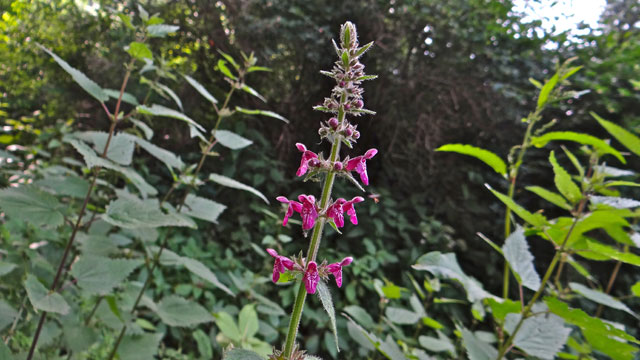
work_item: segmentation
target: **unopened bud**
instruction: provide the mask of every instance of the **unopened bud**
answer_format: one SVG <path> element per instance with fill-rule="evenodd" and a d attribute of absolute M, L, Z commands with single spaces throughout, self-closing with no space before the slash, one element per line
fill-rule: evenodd
<path fill-rule="evenodd" d="M 334 117 L 333 117 L 328 120 L 328 122 L 329 126 L 334 130 L 338 127 L 339 123 L 338 119 Z"/>
<path fill-rule="evenodd" d="M 349 108 L 351 107 L 349 103 L 348 103 L 344 105 L 344 109 L 347 110 L 351 109 Z"/>
<path fill-rule="evenodd" d="M 353 134 L 353 131 L 351 127 L 347 127 L 344 131 L 345 135 L 349 137 L 350 136 Z"/>
<path fill-rule="evenodd" d="M 355 131 L 353 134 L 353 138 L 355 139 L 359 139 L 360 135 L 359 131 Z"/>
<path fill-rule="evenodd" d="M 342 80 L 339 84 L 340 87 L 344 87 L 345 86 L 345 82 L 343 81 Z"/>
<path fill-rule="evenodd" d="M 362 100 L 356 100 L 354 104 L 356 108 L 360 109 L 361 108 L 365 105 L 364 104 Z"/>
<path fill-rule="evenodd" d="M 333 166 L 334 170 L 339 171 L 341 171 L 343 168 L 343 164 L 340 162 L 335 162 Z"/>

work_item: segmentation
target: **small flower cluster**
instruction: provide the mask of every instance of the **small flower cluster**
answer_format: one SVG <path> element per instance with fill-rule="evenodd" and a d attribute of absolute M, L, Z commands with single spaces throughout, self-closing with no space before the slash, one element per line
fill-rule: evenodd
<path fill-rule="evenodd" d="M 334 41 L 334 46 L 339 59 L 332 70 L 321 72 L 337 81 L 329 97 L 322 104 L 313 108 L 331 114 L 330 118 L 320 124 L 319 135 L 333 145 L 329 158 L 325 159 L 322 153 L 316 153 L 310 150 L 302 143 L 297 143 L 296 147 L 302 154 L 296 174 L 299 178 L 306 175 L 305 180 L 325 174 L 326 180 L 322 200 L 318 201 L 315 196 L 303 194 L 298 196 L 297 201 L 281 196 L 277 197 L 278 201 L 287 205 L 287 209 L 282 224 L 286 226 L 290 217 L 296 213 L 300 214 L 302 221 L 302 229 L 306 236 L 309 230 L 319 225 L 321 231 L 315 232 L 310 244 L 317 244 L 323 226 L 328 222 L 338 229 L 345 226 L 345 212 L 353 225 L 358 225 L 355 204 L 365 201 L 363 197 L 357 196 L 349 200 L 340 197 L 334 200 L 330 197 L 333 180 L 335 176 L 345 177 L 364 191 L 361 184 L 353 177 L 352 172 L 358 173 L 362 185 L 369 185 L 369 177 L 367 171 L 367 162 L 377 154 L 377 149 L 370 149 L 363 154 L 352 158 L 348 156 L 340 159 L 340 144 L 351 148 L 361 135 L 356 126 L 349 122 L 345 115 L 359 116 L 363 114 L 376 114 L 364 108 L 362 81 L 376 78 L 376 76 L 367 76 L 364 72 L 364 65 L 358 60 L 373 43 L 359 47 L 355 26 L 348 21 L 341 27 L 340 48 Z M 278 254 L 273 248 L 266 251 L 275 259 L 272 281 L 277 282 L 282 274 L 288 271 L 295 275 L 301 275 L 307 293 L 313 294 L 320 279 L 326 280 L 332 274 L 339 288 L 342 284 L 342 267 L 347 266 L 353 261 L 353 257 L 346 257 L 341 262 L 329 264 L 324 260 L 319 266 L 315 260 L 317 253 L 317 245 L 311 246 L 308 262 L 300 254 L 298 258 L 288 258 Z"/>
<path fill-rule="evenodd" d="M 320 278 L 327 280 L 329 275 L 333 275 L 338 287 L 342 287 L 342 268 L 352 263 L 353 257 L 345 257 L 342 261 L 335 263 L 327 264 L 326 259 L 320 266 L 314 261 L 310 261 L 306 264 L 306 259 L 302 258 L 292 259 L 278 254 L 276 250 L 272 249 L 267 249 L 268 253 L 275 258 L 272 279 L 274 283 L 278 281 L 281 275 L 288 271 L 295 275 L 302 274 L 302 278 L 306 289 L 309 294 L 315 294 L 317 285 Z"/>

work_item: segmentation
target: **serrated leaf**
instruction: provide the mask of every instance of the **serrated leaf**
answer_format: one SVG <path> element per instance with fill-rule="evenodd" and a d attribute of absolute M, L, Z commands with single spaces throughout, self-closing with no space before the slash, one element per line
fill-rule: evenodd
<path fill-rule="evenodd" d="M 213 316 L 203 307 L 197 303 L 190 301 L 178 296 L 170 295 L 163 298 L 158 305 L 156 312 L 163 322 L 170 326 L 186 327 L 202 323 L 214 321 Z"/>
<path fill-rule="evenodd" d="M 605 120 L 593 112 L 589 112 L 608 132 L 628 149 L 640 157 L 640 138 L 616 124 L 609 121 Z"/>
<path fill-rule="evenodd" d="M 258 98 L 262 101 L 266 103 L 267 101 L 260 93 L 251 87 L 245 84 L 240 88 L 244 91 Z"/>
<path fill-rule="evenodd" d="M 122 95 L 122 101 L 129 104 L 136 106 L 140 104 L 139 103 L 136 98 L 132 94 L 125 92 Z M 116 100 L 120 97 L 120 92 L 119 90 L 109 89 L 103 89 L 103 91 L 110 97 L 108 98 L 112 98 Z"/>
<path fill-rule="evenodd" d="M 506 240 L 504 245 L 502 248 L 504 256 L 513 272 L 514 272 L 518 280 L 523 286 L 535 291 L 537 291 L 541 284 L 541 280 L 534 266 L 534 256 L 530 253 L 528 244 L 524 235 L 524 230 L 522 227 L 518 227 Z"/>
<path fill-rule="evenodd" d="M 543 304 L 537 304 L 532 309 L 533 313 L 543 313 L 525 319 L 513 340 L 513 344 L 530 355 L 539 358 L 552 360 L 562 348 L 566 342 L 568 337 L 571 332 L 571 328 L 564 327 L 564 321 L 559 317 L 553 314 L 545 314 L 546 308 Z M 504 327 L 507 332 L 512 333 L 521 317 L 521 314 L 514 314 L 512 313 L 507 315 Z"/>
<path fill-rule="evenodd" d="M 71 316 L 62 319 L 62 332 L 65 346 L 71 351 L 80 353 L 88 349 L 91 345 L 97 341 L 97 335 L 94 329 L 86 326 L 77 319 L 77 317 Z"/>
<path fill-rule="evenodd" d="M 137 268 L 143 264 L 143 260 L 131 259 L 112 259 L 107 257 L 97 256 L 82 256 L 78 261 L 73 264 L 71 274 L 77 280 L 78 286 L 82 288 L 87 294 L 92 294 L 105 295 L 110 293 L 114 288 L 120 284 Z"/>
<path fill-rule="evenodd" d="M 217 66 L 220 72 L 227 77 L 233 80 L 237 79 L 231 72 L 227 66 L 226 65 L 226 61 L 221 59 L 220 59 L 217 64 Z"/>
<path fill-rule="evenodd" d="M 24 284 L 29 299 L 34 308 L 44 311 L 56 313 L 64 315 L 68 314 L 70 308 L 65 299 L 59 294 L 54 292 L 52 293 L 47 289 L 44 286 L 35 276 L 28 274 Z"/>
<path fill-rule="evenodd" d="M 623 163 L 627 163 L 621 153 L 599 138 L 586 134 L 568 131 L 560 131 L 558 132 L 548 132 L 541 136 L 533 137 L 530 142 L 535 146 L 539 148 L 543 147 L 551 141 L 570 141 L 592 146 L 600 152 L 604 154 L 609 154 L 614 156 Z"/>
<path fill-rule="evenodd" d="M 289 120 L 280 115 L 276 113 L 271 111 L 253 109 L 247 109 L 242 107 L 236 106 L 235 110 L 239 112 L 244 113 L 250 115 L 261 115 L 270 117 L 275 118 L 282 121 L 289 124 Z"/>
<path fill-rule="evenodd" d="M 470 360 L 495 360 L 498 355 L 498 351 L 491 345 L 483 341 L 478 338 L 470 331 L 465 328 L 461 328 L 460 331 L 462 335 L 463 343 L 468 355 Z"/>
<path fill-rule="evenodd" d="M 435 149 L 438 151 L 454 152 L 475 157 L 491 167 L 494 171 L 501 175 L 506 176 L 507 168 L 506 163 L 498 156 L 492 152 L 487 150 L 469 145 L 461 144 L 447 144 Z"/>
<path fill-rule="evenodd" d="M 161 83 L 157 82 L 155 82 L 155 84 L 158 88 L 170 96 L 173 101 L 177 104 L 180 110 L 180 111 L 184 111 L 183 108 L 181 100 L 173 90 L 167 86 Z"/>
<path fill-rule="evenodd" d="M 101 87 L 92 80 L 88 78 L 85 74 L 78 70 L 72 67 L 65 61 L 59 57 L 54 53 L 43 46 L 39 44 L 37 44 L 40 48 L 51 56 L 56 62 L 60 66 L 72 77 L 74 81 L 93 97 L 99 101 L 104 102 L 108 100 L 109 96 L 105 93 Z"/>
<path fill-rule="evenodd" d="M 190 125 L 203 132 L 206 130 L 203 127 L 190 118 L 184 114 L 175 110 L 157 104 L 153 104 L 150 108 L 144 105 L 141 105 L 137 107 L 138 112 L 151 115 L 158 116 L 168 117 L 176 119 L 187 122 Z"/>
<path fill-rule="evenodd" d="M 549 96 L 556 85 L 558 81 L 558 75 L 556 72 L 550 79 L 546 81 L 539 94 L 537 105 L 538 108 L 543 108 L 541 107 L 545 106 L 548 101 Z"/>
<path fill-rule="evenodd" d="M 155 333 L 153 334 L 146 333 L 138 335 L 126 335 L 123 339 L 118 349 L 119 360 L 153 360 L 159 348 L 160 342 L 165 335 L 162 333 Z"/>
<path fill-rule="evenodd" d="M 616 260 L 632 265 L 636 266 L 640 266 L 640 256 L 634 254 L 630 252 L 622 252 L 610 246 L 599 243 L 599 242 L 588 240 L 586 243 L 586 251 L 578 251 L 578 254 L 584 257 L 592 254 L 593 253 L 604 256 L 604 261 L 611 259 Z M 593 259 L 596 260 L 603 260 L 603 259 Z"/>
<path fill-rule="evenodd" d="M 252 351 L 243 349 L 233 349 L 224 353 L 223 360 L 263 360 L 263 357 L 256 353 Z"/>
<path fill-rule="evenodd" d="M 36 226 L 40 226 L 44 225 L 49 226 L 56 227 L 63 224 L 64 220 L 64 216 L 60 210 L 61 205 L 54 196 L 39 189 L 33 185 L 24 185 L 17 187 L 11 187 L 0 190 L 0 209 L 6 213 L 9 217 L 27 222 Z"/>
<path fill-rule="evenodd" d="M 148 59 L 152 59 L 153 55 L 151 51 L 146 44 L 139 42 L 134 41 L 130 43 L 126 51 L 130 54 L 133 58 L 141 60 Z"/>
<path fill-rule="evenodd" d="M 528 211 L 521 206 L 517 204 L 514 200 L 503 194 L 499 192 L 494 190 L 487 184 L 484 185 L 500 200 L 517 215 L 524 220 L 530 224 L 537 227 L 543 227 L 548 224 L 547 219 L 542 215 L 538 213 L 534 214 Z"/>
<path fill-rule="evenodd" d="M 185 165 L 181 158 L 172 152 L 165 149 L 159 147 L 141 138 L 131 136 L 137 144 L 151 155 L 157 159 L 162 162 L 168 167 L 180 170 L 184 168 Z"/>
<path fill-rule="evenodd" d="M 522 305 L 520 302 L 507 299 L 488 299 L 489 306 L 494 318 L 503 321 L 508 313 L 520 313 L 522 309 Z"/>
<path fill-rule="evenodd" d="M 215 137 L 218 142 L 222 145 L 233 150 L 238 150 L 250 145 L 254 142 L 230 131 L 224 130 L 216 130 L 215 133 Z"/>
<path fill-rule="evenodd" d="M 189 84 L 193 87 L 204 97 L 213 104 L 217 104 L 218 102 L 209 92 L 206 88 L 194 79 L 188 75 L 184 75 L 185 78 Z"/>
<path fill-rule="evenodd" d="M 1 331 L 8 326 L 13 323 L 15 319 L 18 315 L 18 312 L 10 305 L 4 300 L 0 299 L 0 331 Z"/>
<path fill-rule="evenodd" d="M 588 299 L 595 302 L 615 309 L 624 311 L 638 318 L 637 314 L 634 312 L 622 302 L 603 292 L 591 289 L 581 284 L 573 282 L 570 282 L 569 285 L 573 291 L 578 293 Z"/>
<path fill-rule="evenodd" d="M 181 257 L 175 265 L 182 265 L 194 274 L 209 282 L 227 293 L 232 296 L 236 295 L 226 286 L 218 280 L 217 276 L 207 267 L 202 263 L 195 259 L 187 257 Z"/>
<path fill-rule="evenodd" d="M 213 173 L 214 174 L 210 174 L 209 179 L 210 180 L 223 186 L 237 189 L 246 191 L 251 193 L 257 196 L 262 199 L 265 203 L 269 204 L 269 202 L 265 196 L 259 191 L 254 188 L 227 177 L 225 176 Z"/>
<path fill-rule="evenodd" d="M 226 208 L 226 206 L 211 200 L 190 194 L 188 193 L 182 213 L 189 216 L 214 223 L 216 223 L 219 216 Z"/>
<path fill-rule="evenodd" d="M 239 314 L 239 323 L 238 321 L 239 329 L 243 339 L 249 339 L 253 337 L 257 332 L 259 327 L 258 318 L 257 314 L 255 310 L 255 305 L 249 304 L 243 307 Z"/>
<path fill-rule="evenodd" d="M 420 320 L 420 316 L 414 312 L 406 309 L 390 306 L 385 309 L 385 314 L 388 319 L 392 322 L 396 324 L 415 324 Z"/>
<path fill-rule="evenodd" d="M 112 135 L 106 155 L 106 158 L 120 165 L 128 166 L 132 163 L 132 159 L 135 146 L 135 137 L 128 134 L 121 133 Z M 109 138 L 109 134 L 105 132 L 93 131 L 87 131 L 73 134 L 74 137 L 94 144 L 97 153 L 102 154 Z"/>
<path fill-rule="evenodd" d="M 174 212 L 170 212 L 166 214 L 160 209 L 157 202 L 153 200 L 143 201 L 132 198 L 119 198 L 113 201 L 107 206 L 105 214 L 102 215 L 102 219 L 113 225 L 128 229 L 161 227 L 172 226 L 179 226 L 197 228 L 196 224 L 189 218 Z"/>
<path fill-rule="evenodd" d="M 577 203 L 582 197 L 582 193 L 577 185 L 573 181 L 570 174 L 558 163 L 555 157 L 554 151 L 551 151 L 549 158 L 549 160 L 553 167 L 554 175 L 554 180 L 556 187 L 560 193 L 572 203 Z"/>
<path fill-rule="evenodd" d="M 157 24 L 159 25 L 151 25 L 146 28 L 147 32 L 150 37 L 160 37 L 162 38 L 171 33 L 174 33 L 178 31 L 180 27 L 179 26 L 162 24 Z"/>
<path fill-rule="evenodd" d="M 593 195 L 589 199 L 592 204 L 601 205 L 599 204 L 610 206 L 617 209 L 624 209 L 635 208 L 640 206 L 640 201 L 632 199 L 618 197 L 608 196 L 598 196 Z"/>
<path fill-rule="evenodd" d="M 561 195 L 541 187 L 537 186 L 527 186 L 525 190 L 532 192 L 551 203 L 566 210 L 571 210 L 572 208 Z"/>
<path fill-rule="evenodd" d="M 493 296 L 484 290 L 478 281 L 464 274 L 458 263 L 454 253 L 448 253 L 444 254 L 434 251 L 421 256 L 412 267 L 417 270 L 423 270 L 428 271 L 437 277 L 451 279 L 458 281 L 466 289 L 468 301 L 472 302 Z"/>
<path fill-rule="evenodd" d="M 336 322 L 335 311 L 330 291 L 327 286 L 324 280 L 319 280 L 317 288 L 319 297 L 324 309 L 329 317 L 331 326 L 331 330 L 334 336 L 335 343 L 336 349 L 339 353 L 339 347 L 337 329 Z"/>
<path fill-rule="evenodd" d="M 34 184 L 39 187 L 47 189 L 59 195 L 75 197 L 76 198 L 84 198 L 89 190 L 89 183 L 84 179 L 80 177 L 71 175 L 73 176 L 48 176 L 43 179 L 37 180 Z"/>

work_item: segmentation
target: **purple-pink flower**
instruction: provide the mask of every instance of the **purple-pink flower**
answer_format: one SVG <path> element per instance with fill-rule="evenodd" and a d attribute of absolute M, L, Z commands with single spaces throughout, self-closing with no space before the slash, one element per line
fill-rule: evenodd
<path fill-rule="evenodd" d="M 303 176 L 308 170 L 309 166 L 308 162 L 312 159 L 317 159 L 318 155 L 311 151 L 307 150 L 306 146 L 304 144 L 300 143 L 296 143 L 296 145 L 297 149 L 303 153 L 302 156 L 300 165 L 296 173 L 297 176 Z"/>
<path fill-rule="evenodd" d="M 315 197 L 312 195 L 299 195 L 298 199 L 302 204 L 302 208 L 300 212 L 302 218 L 303 226 L 302 225 L 303 230 L 307 230 L 313 228 L 318 215 L 316 207 Z"/>
<path fill-rule="evenodd" d="M 275 259 L 272 279 L 275 284 L 279 279 L 281 273 L 285 273 L 288 270 L 292 270 L 294 266 L 294 262 L 290 259 L 284 256 L 279 255 L 274 249 L 270 249 L 265 250 Z"/>
<path fill-rule="evenodd" d="M 308 263 L 307 268 L 303 276 L 303 280 L 307 293 L 312 294 L 316 293 L 316 289 L 319 279 L 319 275 L 316 262 L 312 261 Z"/>
<path fill-rule="evenodd" d="M 374 148 L 367 151 L 364 155 L 358 156 L 348 161 L 346 166 L 346 170 L 351 171 L 355 170 L 360 176 L 361 180 L 365 185 L 369 185 L 369 181 L 366 168 L 366 160 L 373 158 L 377 154 L 378 150 Z"/>
<path fill-rule="evenodd" d="M 283 196 L 278 196 L 276 199 L 281 202 L 289 204 L 288 205 L 287 211 L 283 220 L 283 226 L 286 226 L 288 222 L 288 218 L 292 216 L 294 211 L 300 213 L 302 209 L 302 204 L 296 201 L 290 200 Z"/>
<path fill-rule="evenodd" d="M 327 266 L 327 270 L 335 277 L 336 283 L 338 287 L 341 287 L 342 283 L 342 268 L 343 266 L 347 266 L 352 263 L 353 259 L 352 257 L 347 257 L 342 260 L 342 261 L 338 263 L 334 263 L 330 264 Z"/>
<path fill-rule="evenodd" d="M 351 199 L 353 200 L 347 201 L 342 198 L 337 199 L 327 210 L 327 216 L 332 218 L 337 227 L 340 228 L 344 226 L 344 212 L 346 212 L 350 217 L 352 224 L 357 225 L 357 218 L 354 206 L 354 204 L 364 201 L 364 198 L 358 196 Z"/>

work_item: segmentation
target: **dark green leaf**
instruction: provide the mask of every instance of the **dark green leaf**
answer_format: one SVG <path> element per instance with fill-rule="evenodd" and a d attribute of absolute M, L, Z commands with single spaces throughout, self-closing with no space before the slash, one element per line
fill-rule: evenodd
<path fill-rule="evenodd" d="M 164 213 L 159 207 L 157 201 L 153 200 L 144 201 L 132 198 L 119 198 L 110 203 L 107 207 L 102 219 L 113 225 L 125 228 L 150 228 L 170 226 L 182 226 L 196 228 L 195 223 L 189 218 L 175 212 Z"/>
<path fill-rule="evenodd" d="M 125 259 L 114 259 L 98 256 L 82 256 L 78 261 L 74 263 L 70 274 L 76 279 L 80 287 L 89 294 L 94 294 L 105 295 L 111 292 L 113 288 L 119 285 L 138 267 L 143 264 L 143 260 Z"/>
<path fill-rule="evenodd" d="M 51 292 L 42 285 L 35 276 L 28 274 L 24 284 L 29 299 L 34 308 L 44 311 L 49 312 L 57 313 L 65 315 L 69 312 L 70 308 L 65 299 L 60 294 L 53 292 Z"/>
<path fill-rule="evenodd" d="M 233 179 L 214 173 L 210 175 L 208 179 L 220 185 L 245 191 L 249 192 L 257 196 L 262 199 L 265 203 L 269 204 L 269 202 L 265 196 L 260 192 L 254 188 L 247 185 L 241 183 Z"/>
<path fill-rule="evenodd" d="M 158 305 L 156 312 L 164 323 L 170 326 L 186 327 L 214 320 L 213 316 L 203 307 L 197 303 L 185 299 L 175 295 L 169 295 L 162 299 Z"/>
<path fill-rule="evenodd" d="M 60 210 L 61 205 L 54 196 L 39 189 L 33 185 L 22 185 L 24 186 L 6 188 L 0 191 L 0 207 L 9 217 L 24 221 L 37 226 L 45 225 L 55 227 L 63 224 L 64 218 Z"/>

